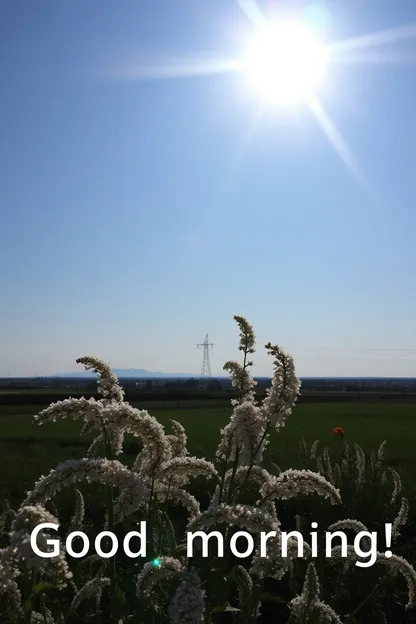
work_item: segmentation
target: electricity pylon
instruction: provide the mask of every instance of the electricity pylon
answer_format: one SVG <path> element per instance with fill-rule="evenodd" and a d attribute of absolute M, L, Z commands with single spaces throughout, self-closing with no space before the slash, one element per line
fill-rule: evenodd
<path fill-rule="evenodd" d="M 211 367 L 209 353 L 209 347 L 213 348 L 214 344 L 209 342 L 208 334 L 206 334 L 204 343 L 196 344 L 199 349 L 203 348 L 203 356 L 201 372 L 201 376 L 199 385 L 205 385 L 206 381 L 212 377 Z"/>

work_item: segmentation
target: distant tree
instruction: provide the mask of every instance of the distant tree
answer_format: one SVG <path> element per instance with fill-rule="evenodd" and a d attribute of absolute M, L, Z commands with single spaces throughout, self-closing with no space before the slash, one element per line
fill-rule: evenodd
<path fill-rule="evenodd" d="M 189 378 L 191 379 L 187 379 L 184 383 L 183 386 L 189 388 L 195 388 L 195 390 L 198 386 L 198 379 L 193 378 Z"/>
<path fill-rule="evenodd" d="M 212 379 L 208 382 L 207 386 L 208 390 L 215 391 L 221 391 L 222 389 L 222 387 L 220 381 L 216 379 Z"/>

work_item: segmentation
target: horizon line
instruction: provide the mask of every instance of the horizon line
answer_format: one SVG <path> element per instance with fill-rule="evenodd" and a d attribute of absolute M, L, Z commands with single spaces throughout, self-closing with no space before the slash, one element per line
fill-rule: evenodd
<path fill-rule="evenodd" d="M 416 377 L 409 376 L 379 375 L 338 376 L 322 375 L 308 375 L 306 376 L 299 376 L 299 380 L 332 380 L 373 380 L 384 379 L 407 380 L 416 380 Z M 86 377 L 98 378 L 96 374 L 90 371 L 86 371 L 78 376 L 74 373 L 69 373 L 38 375 L 22 376 L 0 376 L 0 381 L 11 380 L 37 380 L 46 379 L 50 380 L 55 379 L 82 379 Z M 147 378 L 146 376 L 128 377 L 118 376 L 118 379 L 143 380 L 166 379 L 201 379 L 201 374 L 191 374 L 179 373 L 175 374 L 163 373 L 156 373 Z M 218 375 L 213 375 L 204 379 L 230 379 L 230 376 Z M 271 376 L 256 375 L 252 379 L 272 379 Z"/>

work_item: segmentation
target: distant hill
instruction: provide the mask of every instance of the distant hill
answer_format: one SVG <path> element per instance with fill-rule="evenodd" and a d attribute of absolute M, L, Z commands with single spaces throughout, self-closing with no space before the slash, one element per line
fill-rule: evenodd
<path fill-rule="evenodd" d="M 113 369 L 113 373 L 121 379 L 134 378 L 134 379 L 141 378 L 149 379 L 152 378 L 187 378 L 198 377 L 198 374 L 172 373 L 168 373 L 148 371 L 141 369 L 130 368 L 132 369 Z M 92 371 L 78 371 L 80 372 L 59 373 L 53 377 L 57 378 L 72 378 L 95 377 L 95 373 Z"/>

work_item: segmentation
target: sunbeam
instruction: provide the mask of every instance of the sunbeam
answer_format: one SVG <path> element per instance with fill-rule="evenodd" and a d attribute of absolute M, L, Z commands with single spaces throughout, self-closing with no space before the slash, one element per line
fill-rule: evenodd
<path fill-rule="evenodd" d="M 335 149 L 337 153 L 344 163 L 350 170 L 358 181 L 366 187 L 368 188 L 365 180 L 364 180 L 354 156 L 342 135 L 317 99 L 311 98 L 306 102 L 313 113 L 328 139 Z"/>
<path fill-rule="evenodd" d="M 399 53 L 382 53 L 378 52 L 370 53 L 361 53 L 358 51 L 355 53 L 349 51 L 346 57 L 332 58 L 331 61 L 333 64 L 354 65 L 382 65 L 405 64 L 412 64 L 416 63 L 416 52 L 407 54 Z"/>
<path fill-rule="evenodd" d="M 405 26 L 399 27 L 357 37 L 335 43 L 330 46 L 331 54 L 341 52 L 352 50 L 356 50 L 391 43 L 416 37 L 416 24 L 410 24 Z"/>
<path fill-rule="evenodd" d="M 134 64 L 118 68 L 113 71 L 114 75 L 119 78 L 135 80 L 146 79 L 166 79 L 185 78 L 211 75 L 235 72 L 241 70 L 241 61 L 226 59 L 212 60 L 214 59 L 197 60 L 193 59 L 192 61 L 181 61 L 171 62 L 167 64 L 148 63 L 144 64 Z"/>
<path fill-rule="evenodd" d="M 312 27 L 309 19 L 271 21 L 265 16 L 255 0 L 235 0 L 236 4 L 251 24 L 252 32 L 247 41 L 247 49 L 236 58 L 206 57 L 170 60 L 142 59 L 129 65 L 120 66 L 110 73 L 117 78 L 128 80 L 179 79 L 233 73 L 241 74 L 247 91 L 261 102 L 262 108 L 275 109 L 284 114 L 282 107 L 292 108 L 300 104 L 308 106 L 331 144 L 345 165 L 368 194 L 379 204 L 381 200 L 376 196 L 363 176 L 354 156 L 342 135 L 320 103 L 318 98 L 326 72 L 326 65 L 370 65 L 416 64 L 416 50 L 374 50 L 374 48 L 416 38 L 416 23 L 409 24 L 328 44 L 319 40 L 320 30 Z M 236 172 L 252 141 L 261 119 L 261 113 L 247 129 L 232 169 Z"/>
<path fill-rule="evenodd" d="M 256 0 L 236 0 L 236 1 L 240 8 L 250 21 L 255 28 L 260 27 L 260 28 L 265 26 L 267 22 L 265 17 L 255 1 Z"/>

